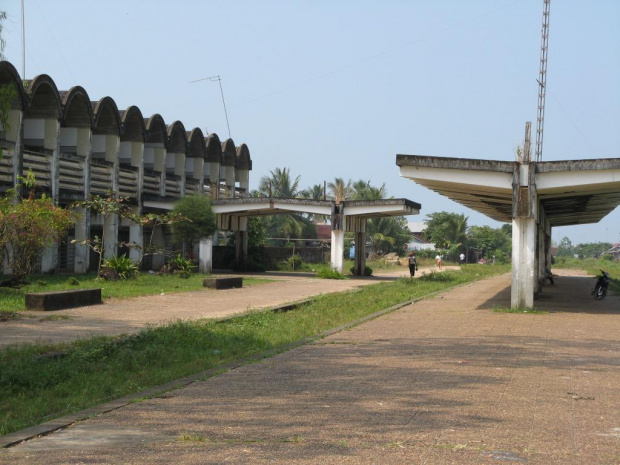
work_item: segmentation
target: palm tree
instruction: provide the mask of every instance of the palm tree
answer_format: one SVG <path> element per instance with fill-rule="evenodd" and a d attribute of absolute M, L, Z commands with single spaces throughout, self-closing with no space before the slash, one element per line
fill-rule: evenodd
<path fill-rule="evenodd" d="M 284 169 L 276 168 L 270 172 L 270 176 L 263 176 L 260 181 L 259 190 L 263 196 L 267 196 L 281 198 L 295 198 L 302 194 L 298 191 L 300 180 L 300 176 L 297 176 L 293 181 L 290 174 L 290 169 L 285 167 Z"/>
<path fill-rule="evenodd" d="M 290 168 L 276 168 L 270 172 L 270 175 L 262 177 L 259 184 L 259 189 L 260 195 L 279 198 L 295 198 L 301 196 L 303 192 L 299 191 L 300 175 L 293 179 L 290 173 Z M 266 217 L 267 229 L 267 235 L 271 238 L 282 238 L 287 240 L 291 238 L 299 238 L 303 236 L 304 232 L 311 226 L 308 220 L 299 214 L 291 213 L 283 213 Z"/>
<path fill-rule="evenodd" d="M 351 185 L 351 181 L 345 182 L 343 178 L 335 178 L 334 182 L 327 183 L 332 197 L 336 203 L 340 203 L 345 200 L 353 197 L 353 189 Z"/>
<path fill-rule="evenodd" d="M 300 193 L 303 198 L 315 200 L 323 200 L 324 196 L 324 190 L 323 186 L 319 184 L 316 184 L 304 190 Z"/>
<path fill-rule="evenodd" d="M 467 231 L 468 233 L 468 218 L 463 214 L 454 214 L 450 219 L 447 226 L 446 232 L 447 238 L 451 246 L 461 246 L 467 242 L 468 238 Z"/>

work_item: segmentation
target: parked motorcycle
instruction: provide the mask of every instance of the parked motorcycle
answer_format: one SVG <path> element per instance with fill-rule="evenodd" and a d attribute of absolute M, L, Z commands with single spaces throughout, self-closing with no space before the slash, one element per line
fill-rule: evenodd
<path fill-rule="evenodd" d="M 608 273 L 600 269 L 601 275 L 597 279 L 595 287 L 591 293 L 596 300 L 601 300 L 606 296 L 609 284 L 609 279 L 610 277 Z"/>

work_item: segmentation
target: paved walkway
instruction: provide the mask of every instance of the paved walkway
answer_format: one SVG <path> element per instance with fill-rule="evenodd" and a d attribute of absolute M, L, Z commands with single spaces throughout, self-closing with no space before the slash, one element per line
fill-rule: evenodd
<path fill-rule="evenodd" d="M 346 331 L 149 400 L 127 406 L 46 436 L 0 452 L 0 463 L 22 464 L 109 463 L 261 463 L 494 464 L 498 463 L 561 464 L 620 464 L 620 300 L 615 294 L 597 303 L 589 295 L 594 278 L 559 276 L 554 287 L 547 287 L 538 306 L 552 311 L 547 314 L 516 314 L 492 312 L 492 308 L 509 304 L 509 276 L 500 276 L 459 288 L 409 306 Z"/>
<path fill-rule="evenodd" d="M 0 323 L 0 346 L 30 342 L 53 343 L 68 342 L 83 338 L 101 335 L 115 335 L 136 332 L 148 325 L 160 324 L 180 319 L 220 318 L 253 310 L 277 306 L 325 293 L 342 292 L 386 280 L 397 279 L 408 275 L 408 270 L 402 266 L 392 270 L 379 270 L 376 276 L 355 278 L 344 280 L 328 280 L 318 279 L 312 274 L 278 273 L 264 273 L 248 275 L 256 277 L 272 279 L 274 282 L 223 291 L 207 289 L 197 291 L 124 299 L 107 300 L 101 305 L 50 312 L 24 312 L 29 318 Z M 420 274 L 436 268 L 420 268 Z M 447 269 L 458 267 L 443 267 Z"/>

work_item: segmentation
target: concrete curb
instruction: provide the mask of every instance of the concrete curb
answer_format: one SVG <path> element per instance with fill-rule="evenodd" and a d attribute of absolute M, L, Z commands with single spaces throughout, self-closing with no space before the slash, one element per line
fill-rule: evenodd
<path fill-rule="evenodd" d="M 22 442 L 47 435 L 70 426 L 76 423 L 123 407 L 144 398 L 152 398 L 169 391 L 185 387 L 197 381 L 203 380 L 240 367 L 316 341 L 395 311 L 413 303 L 430 298 L 453 289 L 471 284 L 476 281 L 456 285 L 410 300 L 404 301 L 340 326 L 307 338 L 287 344 L 276 349 L 266 351 L 232 362 L 157 386 L 102 404 L 0 437 L 0 449 L 14 446 Z M 269 308 L 263 311 L 284 312 L 292 310 L 315 300 L 317 296 Z M 236 315 L 221 319 L 225 321 L 242 315 Z"/>

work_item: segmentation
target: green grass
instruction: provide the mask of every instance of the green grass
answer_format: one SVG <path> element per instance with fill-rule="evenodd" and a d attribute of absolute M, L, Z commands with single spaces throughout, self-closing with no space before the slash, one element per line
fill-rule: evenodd
<path fill-rule="evenodd" d="M 116 338 L 99 337 L 61 345 L 39 345 L 11 346 L 0 350 L 0 436 L 18 430 L 116 398 L 246 357 L 267 351 L 277 352 L 285 345 L 342 325 L 400 302 L 417 298 L 454 286 L 509 271 L 505 266 L 483 267 L 464 266 L 462 271 L 449 271 L 439 274 L 430 274 L 415 280 L 405 279 L 368 286 L 352 292 L 323 295 L 287 313 L 258 312 L 224 320 L 179 321 L 168 325 L 148 328 L 132 336 Z"/>
<path fill-rule="evenodd" d="M 589 258 L 581 259 L 561 257 L 555 259 L 556 263 L 551 268 L 553 272 L 553 268 L 570 268 L 581 269 L 594 276 L 600 275 L 601 268 L 610 274 L 610 288 L 616 292 L 620 292 L 620 261 L 612 261 L 600 259 Z M 595 284 L 594 278 L 592 281 L 592 288 Z"/>
<path fill-rule="evenodd" d="M 541 310 L 537 310 L 532 308 L 522 307 L 524 308 L 513 308 L 501 306 L 494 306 L 493 311 L 497 313 L 504 313 L 527 314 L 548 314 L 549 312 Z"/>
<path fill-rule="evenodd" d="M 194 274 L 185 279 L 175 275 L 146 274 L 141 274 L 135 279 L 112 281 L 96 280 L 96 274 L 70 275 L 45 275 L 31 277 L 30 284 L 19 289 L 5 288 L 0 288 L 0 316 L 25 310 L 25 294 L 32 292 L 45 292 L 63 290 L 85 289 L 102 287 L 102 299 L 119 298 L 127 298 L 148 295 L 158 295 L 162 293 L 170 293 L 204 289 L 202 280 L 209 275 L 201 274 Z M 244 287 L 272 281 L 264 278 L 244 278 Z"/>

